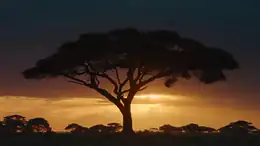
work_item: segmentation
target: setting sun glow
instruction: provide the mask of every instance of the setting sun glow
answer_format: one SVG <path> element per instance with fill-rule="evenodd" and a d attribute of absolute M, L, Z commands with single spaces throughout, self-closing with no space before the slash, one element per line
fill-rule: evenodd
<path fill-rule="evenodd" d="M 156 99 L 162 97 L 162 95 L 152 94 L 149 94 L 145 95 L 138 95 L 134 97 L 138 98 L 142 98 L 141 99 L 145 98 L 149 98 Z"/>
<path fill-rule="evenodd" d="M 136 95 L 135 98 L 140 99 L 146 99 L 150 100 L 148 99 L 152 99 L 165 100 L 163 99 L 172 100 L 182 100 L 186 97 L 183 97 L 179 95 L 162 94 L 143 94 L 139 95 Z"/>

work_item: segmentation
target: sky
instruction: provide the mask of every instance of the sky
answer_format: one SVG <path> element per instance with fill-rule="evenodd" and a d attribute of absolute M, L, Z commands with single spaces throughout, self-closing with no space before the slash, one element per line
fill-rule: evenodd
<path fill-rule="evenodd" d="M 93 91 L 67 83 L 62 79 L 31 81 L 23 79 L 21 72 L 28 67 L 32 67 L 37 60 L 52 54 L 61 43 L 76 39 L 79 34 L 96 31 L 104 31 L 115 28 L 134 27 L 142 29 L 168 29 L 177 31 L 181 36 L 194 38 L 208 45 L 222 48 L 233 54 L 240 64 L 240 69 L 227 73 L 229 81 L 216 83 L 211 85 L 204 85 L 194 80 L 188 81 L 181 81 L 171 88 L 165 88 L 160 81 L 154 83 L 145 91 L 139 94 L 154 94 L 167 95 L 171 97 L 182 97 L 173 101 L 169 97 L 162 101 L 152 101 L 148 98 L 143 99 L 137 98 L 132 108 L 135 129 L 155 127 L 165 123 L 176 125 L 184 125 L 192 122 L 212 126 L 217 128 L 235 120 L 242 119 L 252 121 L 255 125 L 260 127 L 260 118 L 256 116 L 260 114 L 260 93 L 259 89 L 260 85 L 260 40 L 260 2 L 256 0 L 184 0 L 180 1 L 164 0 L 122 0 L 98 0 L 94 1 L 82 0 L 41 0 L 7 0 L 1 0 L 0 5 L 0 98 L 1 105 L 0 116 L 16 113 L 19 113 L 29 118 L 36 117 L 46 117 L 57 130 L 62 130 L 69 123 L 76 122 L 87 126 L 100 123 L 107 123 L 111 121 L 121 121 L 121 114 L 112 104 L 100 102 L 103 98 Z"/>

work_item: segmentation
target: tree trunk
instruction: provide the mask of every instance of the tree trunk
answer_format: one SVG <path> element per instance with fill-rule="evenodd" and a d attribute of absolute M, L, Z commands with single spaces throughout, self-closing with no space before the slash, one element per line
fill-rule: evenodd
<path fill-rule="evenodd" d="M 129 103 L 125 104 L 124 103 L 124 107 L 122 111 L 121 110 L 123 117 L 123 133 L 128 134 L 132 134 L 134 133 L 132 123 L 131 108 L 131 104 Z"/>

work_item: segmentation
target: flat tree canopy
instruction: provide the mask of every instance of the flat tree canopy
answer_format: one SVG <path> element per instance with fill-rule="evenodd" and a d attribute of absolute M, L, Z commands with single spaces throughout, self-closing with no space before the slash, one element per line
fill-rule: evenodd
<path fill-rule="evenodd" d="M 155 80 L 161 78 L 165 79 L 165 86 L 169 87 L 176 82 L 178 78 L 190 79 L 191 77 L 195 77 L 206 84 L 221 80 L 226 80 L 223 70 L 232 70 L 238 68 L 238 64 L 231 54 L 221 49 L 207 46 L 193 39 L 180 37 L 175 31 L 159 30 L 141 31 L 133 28 L 128 28 L 124 29 L 118 29 L 102 33 L 88 33 L 79 36 L 78 40 L 62 44 L 56 53 L 44 59 L 39 60 L 34 67 L 28 69 L 23 72 L 24 77 L 28 79 L 38 79 L 62 76 L 67 78 L 71 82 L 93 89 L 104 96 L 118 107 L 122 113 L 124 118 L 123 128 L 132 130 L 132 121 L 125 117 L 131 117 L 130 109 L 130 105 L 136 93 L 146 88 L 146 85 Z M 114 89 L 112 93 L 100 86 L 101 78 L 110 82 Z M 114 72 L 114 76 L 109 74 L 109 72 Z M 121 73 L 125 73 L 123 77 Z M 126 126 L 128 122 L 128 129 Z"/>

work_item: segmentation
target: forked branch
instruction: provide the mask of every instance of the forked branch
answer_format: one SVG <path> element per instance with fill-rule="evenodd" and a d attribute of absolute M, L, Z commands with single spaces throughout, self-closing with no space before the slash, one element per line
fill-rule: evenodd
<path fill-rule="evenodd" d="M 121 105 L 120 101 L 119 101 L 112 95 L 106 90 L 97 86 L 94 84 L 88 83 L 80 79 L 69 75 L 63 74 L 64 77 L 71 79 L 69 82 L 70 82 L 82 85 L 90 88 L 93 89 L 105 97 L 110 101 L 118 106 L 120 103 Z"/>
<path fill-rule="evenodd" d="M 85 68 L 85 73 L 90 74 L 92 76 L 97 76 L 108 80 L 114 87 L 113 93 L 114 92 L 116 94 L 118 94 L 118 90 L 119 88 L 117 82 L 107 74 L 104 72 L 100 72 L 96 70 L 90 62 L 86 63 L 88 64 L 83 64 L 83 65 Z"/>

